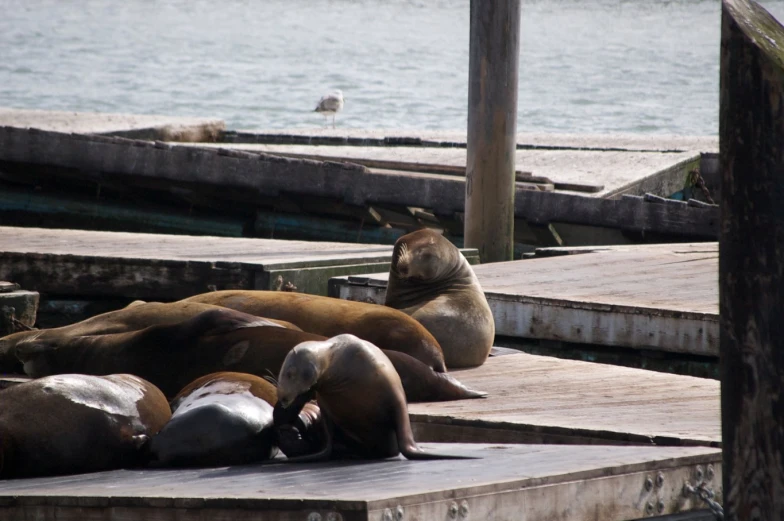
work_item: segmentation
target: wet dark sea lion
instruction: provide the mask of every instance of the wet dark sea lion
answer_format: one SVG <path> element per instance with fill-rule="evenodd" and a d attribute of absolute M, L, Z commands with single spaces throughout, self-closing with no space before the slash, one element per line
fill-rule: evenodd
<path fill-rule="evenodd" d="M 482 364 L 487 358 L 492 347 L 495 334 L 494 320 L 485 296 L 472 268 L 459 250 L 447 239 L 433 230 L 422 229 L 400 237 L 395 244 L 386 295 L 385 305 L 400 310 L 414 318 L 426 327 L 438 341 L 442 348 L 447 368 L 475 367 Z"/>
<path fill-rule="evenodd" d="M 298 345 L 287 355 L 277 381 L 279 405 L 284 411 L 294 411 L 315 396 L 324 418 L 326 444 L 320 452 L 302 458 L 309 460 L 325 459 L 332 455 L 333 436 L 338 429 L 346 445 L 357 455 L 364 458 L 387 458 L 402 454 L 409 459 L 432 459 L 461 458 L 456 456 L 431 454 L 420 449 L 413 438 L 401 380 L 389 359 L 380 349 L 369 342 L 345 333 L 325 341 L 309 341 Z"/>
<path fill-rule="evenodd" d="M 140 330 L 154 325 L 165 326 L 179 323 L 194 316 L 199 313 L 217 307 L 194 302 L 183 302 L 167 303 L 135 301 L 124 308 L 101 314 L 73 324 L 56 328 L 19 332 L 0 338 L 0 372 L 20 374 L 24 372 L 17 359 L 14 351 L 17 344 L 37 340 L 43 343 L 52 344 L 52 339 L 59 340 L 65 337 L 75 337 L 122 333 Z M 270 319 L 270 322 L 292 329 L 300 329 L 287 322 Z"/>
<path fill-rule="evenodd" d="M 184 300 L 184 302 L 198 302 L 222 306 L 259 316 L 273 318 L 291 322 L 308 332 L 328 337 L 349 333 L 366 340 L 383 349 L 403 352 L 420 360 L 438 372 L 444 372 L 446 368 L 442 352 L 437 340 L 427 330 L 424 326 L 404 313 L 385 306 L 344 300 L 321 296 L 285 292 L 242 290 L 225 290 L 197 295 Z"/>
<path fill-rule="evenodd" d="M 173 412 L 170 420 L 150 442 L 151 465 L 187 467 L 196 466 L 222 466 L 251 463 L 273 458 L 278 452 L 273 424 L 273 409 L 277 399 L 276 387 L 260 377 L 244 373 L 220 372 L 201 377 L 182 389 L 171 402 Z"/>
<path fill-rule="evenodd" d="M 16 385 L 0 392 L 0 479 L 92 472 L 136 466 L 144 464 L 147 440 L 159 431 L 171 416 L 169 405 L 162 393 L 149 382 L 132 375 L 120 374 L 103 377 L 74 374 L 47 377 Z"/>

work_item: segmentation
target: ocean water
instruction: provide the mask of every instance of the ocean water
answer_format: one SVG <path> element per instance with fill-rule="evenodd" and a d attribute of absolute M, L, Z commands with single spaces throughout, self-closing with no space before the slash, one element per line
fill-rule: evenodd
<path fill-rule="evenodd" d="M 321 95 L 333 89 L 342 89 L 346 98 L 345 110 L 337 116 L 338 127 L 461 130 L 466 127 L 469 29 L 469 0 L 123 0 L 0 0 L 0 106 L 62 110 L 117 112 L 222 118 L 233 129 L 319 128 L 325 119 L 312 111 Z M 682 134 L 717 134 L 718 125 L 719 42 L 721 9 L 719 0 L 523 0 L 518 113 L 519 131 L 595 133 L 614 132 Z M 784 16 L 784 0 L 762 2 L 775 16 Z"/>

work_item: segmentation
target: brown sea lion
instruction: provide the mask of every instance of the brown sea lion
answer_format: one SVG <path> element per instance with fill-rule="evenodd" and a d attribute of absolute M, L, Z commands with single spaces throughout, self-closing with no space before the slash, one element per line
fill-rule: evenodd
<path fill-rule="evenodd" d="M 194 379 L 213 372 L 228 370 L 254 374 L 261 377 L 278 374 L 285 357 L 294 346 L 308 340 L 326 340 L 323 336 L 281 327 L 266 319 L 227 308 L 191 302 L 177 311 L 181 322 L 169 323 L 170 317 L 165 318 L 162 324 L 123 333 L 74 335 L 63 328 L 40 331 L 45 334 L 17 338 L 12 352 L 24 363 L 24 370 L 30 376 L 37 377 L 60 373 L 109 374 L 125 372 L 142 376 L 156 385 L 170 398 Z M 437 373 L 420 361 L 401 352 L 391 352 L 387 353 L 401 376 L 409 401 L 439 401 L 481 397 L 485 394 L 469 389 L 446 373 Z M 125 323 L 120 312 L 115 315 L 117 322 Z M 80 329 L 76 323 L 73 329 Z"/>
<path fill-rule="evenodd" d="M 226 290 L 197 295 L 184 300 L 186 302 L 198 302 L 218 305 L 259 316 L 274 318 L 291 322 L 308 332 L 330 337 L 345 333 L 349 333 L 364 339 L 383 349 L 403 352 L 420 360 L 438 372 L 446 371 L 442 352 L 437 340 L 421 324 L 404 313 L 384 306 L 306 294 L 268 291 L 238 290 Z"/>
<path fill-rule="evenodd" d="M 77 336 L 69 335 L 41 335 L 17 343 L 15 351 L 28 375 L 34 377 L 73 372 L 98 375 L 125 372 L 138 375 L 157 385 L 167 397 L 173 397 L 185 386 L 197 378 L 217 371 L 237 371 L 263 376 L 275 373 L 291 349 L 300 342 L 308 340 L 321 340 L 321 336 L 281 327 L 262 318 L 225 308 L 214 306 L 176 324 L 156 325 L 135 331 L 121 333 Z"/>
<path fill-rule="evenodd" d="M 348 333 L 323 341 L 308 341 L 296 346 L 286 357 L 277 382 L 279 403 L 282 410 L 296 409 L 315 396 L 324 418 L 326 444 L 318 453 L 302 457 L 310 461 L 331 457 L 334 430 L 339 429 L 343 436 L 343 440 L 356 455 L 367 458 L 388 458 L 402 453 L 407 459 L 430 459 L 461 458 L 457 456 L 431 454 L 420 449 L 413 439 L 402 382 L 389 359 L 376 345 Z"/>
<path fill-rule="evenodd" d="M 101 314 L 73 324 L 56 328 L 19 332 L 0 338 L 0 372 L 21 374 L 23 370 L 14 353 L 17 344 L 36 340 L 51 344 L 51 338 L 59 340 L 67 336 L 73 337 L 121 333 L 140 330 L 155 325 L 165 326 L 179 323 L 215 306 L 194 302 L 182 302 L 166 303 L 134 301 L 125 308 Z M 286 322 L 269 318 L 269 322 L 291 329 L 301 330 L 296 325 Z"/>
<path fill-rule="evenodd" d="M 121 374 L 102 377 L 74 374 L 66 374 L 42 378 L 0 390 L 0 479 L 91 472 L 136 466 L 144 463 L 148 438 L 157 433 L 171 417 L 169 405 L 162 393 L 150 383 L 136 376 Z"/>
<path fill-rule="evenodd" d="M 441 345 L 447 368 L 453 368 L 480 366 L 488 356 L 494 341 L 495 327 L 492 313 L 474 271 L 460 251 L 446 238 L 431 229 L 422 229 L 400 237 L 395 244 L 384 305 L 400 310 L 416 319 L 428 329 Z"/>
<path fill-rule="evenodd" d="M 274 458 L 278 451 L 273 422 L 273 409 L 277 399 L 276 387 L 262 378 L 245 373 L 229 372 L 219 372 L 210 374 L 197 379 L 180 391 L 171 403 L 173 412 L 170 420 L 150 442 L 151 466 L 221 466 L 250 463 Z"/>

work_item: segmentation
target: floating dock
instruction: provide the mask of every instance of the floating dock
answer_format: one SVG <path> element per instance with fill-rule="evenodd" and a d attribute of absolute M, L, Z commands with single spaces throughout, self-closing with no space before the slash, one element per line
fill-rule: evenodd
<path fill-rule="evenodd" d="M 624 521 L 696 510 L 691 517 L 677 516 L 677 520 L 703 519 L 704 506 L 697 497 L 682 494 L 685 482 L 694 485 L 704 480 L 721 501 L 721 451 L 703 447 L 637 447 L 447 444 L 423 444 L 424 449 L 480 458 L 464 460 L 417 461 L 395 460 L 306 464 L 271 464 L 188 470 L 127 470 L 49 478 L 0 481 L 0 521 L 25 519 L 69 521 L 136 520 L 306 520 L 353 521 L 458 520 L 597 521 Z"/>
<path fill-rule="evenodd" d="M 122 136 L 130 138 L 173 141 L 217 141 L 225 131 L 225 121 L 214 118 L 193 118 L 152 115 L 37 110 L 0 107 L 0 126 L 35 129 L 78 134 L 106 134 Z"/>
<path fill-rule="evenodd" d="M 383 138 L 384 147 L 368 136 L 349 146 L 282 144 L 282 136 L 273 144 L 246 143 L 224 142 L 214 146 L 206 143 L 168 143 L 0 126 L 0 223 L 22 225 L 68 226 L 82 228 L 130 226 L 142 232 L 157 218 L 160 231 L 177 230 L 184 216 L 195 215 L 214 220 L 234 218 L 233 229 L 244 235 L 281 238 L 318 239 L 328 235 L 331 240 L 389 243 L 407 231 L 425 226 L 440 229 L 456 244 L 462 244 L 465 179 L 464 150 L 459 142 L 440 141 L 431 143 L 420 138 Z M 694 173 L 700 171 L 706 179 L 715 165 L 715 154 L 688 149 L 617 149 L 583 143 L 583 145 L 519 145 L 519 172 L 515 198 L 516 236 L 519 254 L 531 245 L 548 246 L 625 243 L 647 241 L 715 240 L 718 228 L 718 207 L 698 200 L 702 192 L 694 189 Z M 663 200 L 674 192 L 690 201 Z M 146 220 L 132 211 L 135 207 L 150 213 Z M 313 136 L 296 137 L 293 141 L 312 140 Z M 232 133 L 224 132 L 221 139 L 230 140 Z"/>
<path fill-rule="evenodd" d="M 532 259 L 475 266 L 475 271 L 495 318 L 497 335 L 511 339 L 529 339 L 585 346 L 609 346 L 700 357 L 707 363 L 716 364 L 719 343 L 718 288 L 718 243 L 693 243 L 628 246 L 543 249 Z M 330 296 L 383 303 L 388 272 L 370 275 L 338 278 L 330 282 Z"/>
<path fill-rule="evenodd" d="M 225 289 L 287 289 L 316 294 L 326 294 L 328 279 L 338 274 L 375 272 L 389 269 L 393 247 L 383 245 L 170 235 L 6 227 L 0 227 L 0 279 L 15 282 L 23 288 L 46 294 L 91 297 L 107 297 L 170 301 L 204 292 Z M 463 252 L 473 263 L 479 261 L 476 249 L 468 249 Z"/>
<path fill-rule="evenodd" d="M 409 404 L 410 419 L 417 439 L 439 442 L 614 444 L 677 446 L 698 445 L 716 447 L 721 444 L 720 386 L 716 380 L 580 361 L 520 353 L 491 357 L 479 368 L 450 371 L 454 376 L 468 386 L 488 393 L 487 399 L 415 404 Z"/>

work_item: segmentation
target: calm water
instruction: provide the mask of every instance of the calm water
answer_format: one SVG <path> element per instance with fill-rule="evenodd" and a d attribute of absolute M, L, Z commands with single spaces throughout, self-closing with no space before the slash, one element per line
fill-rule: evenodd
<path fill-rule="evenodd" d="M 347 98 L 345 110 L 337 117 L 339 127 L 366 128 L 464 129 L 466 124 L 469 0 L 165 0 L 0 0 L 0 105 L 33 108 L 223 117 L 230 128 L 319 127 L 324 119 L 311 111 L 321 94 L 340 87 Z M 716 134 L 718 127 L 718 95 L 720 7 L 719 0 L 523 0 L 518 130 L 528 131 Z M 784 0 L 762 2 L 777 16 L 784 15 Z"/>

